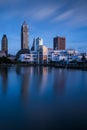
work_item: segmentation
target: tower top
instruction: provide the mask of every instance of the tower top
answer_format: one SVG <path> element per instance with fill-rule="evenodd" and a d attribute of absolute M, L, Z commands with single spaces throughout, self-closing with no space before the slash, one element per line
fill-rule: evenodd
<path fill-rule="evenodd" d="M 3 37 L 7 37 L 6 34 L 3 34 Z"/>
<path fill-rule="evenodd" d="M 26 20 L 25 22 L 24 20 L 23 25 L 27 25 Z"/>

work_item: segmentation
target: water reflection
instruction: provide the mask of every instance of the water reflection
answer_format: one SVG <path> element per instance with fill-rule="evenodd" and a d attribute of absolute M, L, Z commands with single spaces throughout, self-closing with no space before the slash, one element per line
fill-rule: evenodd
<path fill-rule="evenodd" d="M 21 82 L 20 91 L 22 95 L 23 99 L 27 99 L 30 95 L 32 96 L 40 94 L 38 95 L 46 94 L 48 90 L 49 91 L 53 93 L 52 91 L 52 87 L 54 90 L 54 94 L 64 94 L 66 84 L 66 80 L 67 76 L 66 75 L 66 71 L 59 69 L 57 69 L 57 70 L 46 67 L 24 67 L 16 66 L 16 69 L 14 68 L 13 72 L 15 69 L 16 71 L 17 76 L 18 74 L 21 78 Z M 3 92 L 6 93 L 7 89 L 8 79 L 8 69 L 10 68 L 6 67 L 2 67 L 1 69 L 0 67 L 0 72 L 2 79 L 3 88 Z"/>
<path fill-rule="evenodd" d="M 48 75 L 47 76 L 48 72 L 48 68 L 44 67 L 45 68 L 41 67 L 37 67 L 33 68 L 34 75 L 32 75 L 31 83 L 33 87 L 34 86 L 38 93 L 39 93 L 43 92 L 45 88 L 46 88 Z M 34 79 L 35 82 L 33 82 Z"/>
<path fill-rule="evenodd" d="M 64 94 L 66 83 L 66 79 L 67 81 L 66 77 L 67 79 L 66 70 L 60 69 L 56 69 L 55 68 L 54 73 L 53 86 L 55 94 L 59 94 L 58 93 L 61 95 Z"/>
<path fill-rule="evenodd" d="M 22 130 L 35 128 L 35 130 L 40 128 L 40 130 L 43 129 L 71 129 L 73 126 L 73 129 L 82 127 L 83 129 L 83 125 L 87 127 L 86 122 L 87 124 L 87 72 L 85 71 L 75 70 L 71 70 L 46 67 L 19 67 L 21 66 L 8 67 L 4 66 L 6 67 L 0 67 L 0 129 L 2 130 L 6 130 L 6 129 L 8 125 L 9 130 L 13 129 L 14 125 L 16 130 L 22 129 L 24 129 Z M 7 94 L 4 96 L 2 95 Z M 5 126 L 5 129 L 1 129 L 4 128 Z"/>
<path fill-rule="evenodd" d="M 0 73 L 2 81 L 1 80 L 2 84 L 2 90 L 5 95 L 7 91 L 8 78 L 8 69 L 5 65 L 5 67 L 0 67 Z"/>
<path fill-rule="evenodd" d="M 48 83 L 48 68 L 46 67 L 18 67 L 17 65 L 16 69 L 16 73 L 21 76 L 21 91 L 24 97 L 26 96 L 26 98 L 29 93 L 27 92 L 32 91 L 30 92 L 34 94 L 37 93 L 38 94 L 43 92 L 43 90 L 44 92 L 46 88 Z M 32 87 L 33 88 L 30 87 L 31 85 Z"/>
<path fill-rule="evenodd" d="M 21 76 L 21 91 L 20 89 L 22 96 L 23 100 L 26 100 L 27 99 L 29 95 L 29 90 L 28 92 L 29 86 L 30 74 L 31 74 L 30 69 L 29 67 L 23 67 L 17 66 L 16 69 L 16 73 Z"/>

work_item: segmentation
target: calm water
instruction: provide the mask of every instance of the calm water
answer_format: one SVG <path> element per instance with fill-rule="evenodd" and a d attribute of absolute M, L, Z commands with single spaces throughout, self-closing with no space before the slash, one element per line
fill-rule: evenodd
<path fill-rule="evenodd" d="M 0 67 L 0 130 L 33 130 L 31 129 L 40 130 L 68 130 L 83 129 L 81 130 L 87 129 L 87 71 L 76 70 L 62 69 L 43 67 L 21 67 L 17 66 L 11 67 L 6 67 L 2 66 L 4 67 Z"/>

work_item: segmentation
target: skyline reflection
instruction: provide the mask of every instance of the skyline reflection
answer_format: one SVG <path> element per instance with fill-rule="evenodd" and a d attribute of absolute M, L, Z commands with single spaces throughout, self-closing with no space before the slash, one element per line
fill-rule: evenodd
<path fill-rule="evenodd" d="M 7 67 L 3 67 L 1 68 L 0 66 L 0 70 L 1 80 L 2 84 L 1 82 L 2 86 L 2 90 L 5 95 L 7 92 L 8 80 L 8 68 Z"/>
<path fill-rule="evenodd" d="M 29 96 L 33 97 L 31 96 L 37 95 L 39 96 L 43 94 L 45 95 L 48 92 L 46 91 L 50 91 L 50 93 L 51 95 L 54 91 L 54 95 L 63 95 L 66 88 L 66 83 L 67 79 L 66 70 L 61 69 L 57 69 L 48 67 L 22 67 L 18 66 L 14 67 L 14 70 L 13 68 L 11 72 L 9 67 L 4 66 L 6 67 L 1 67 L 0 69 L 1 81 L 3 92 L 6 93 L 8 89 L 7 87 L 8 85 L 8 75 L 9 71 L 11 74 L 15 69 L 15 74 L 19 75 L 21 80 L 19 90 L 22 95 L 22 96 L 24 100 L 28 98 L 28 96 Z"/>
<path fill-rule="evenodd" d="M 60 93 L 58 94 L 63 95 L 65 90 L 66 82 L 67 77 L 66 72 L 66 70 L 61 69 L 57 69 L 54 74 L 54 78 L 53 82 L 54 80 L 53 85 L 55 94 L 56 94 Z"/>
<path fill-rule="evenodd" d="M 84 125 L 87 129 L 87 79 L 87 73 L 86 71 L 76 70 L 64 69 L 60 69 L 52 67 L 44 67 L 40 66 L 34 67 L 27 67 L 19 66 L 7 67 L 5 66 L 1 67 L 0 65 L 0 130 L 10 130 L 17 129 L 15 130 L 24 129 L 22 130 L 28 129 L 32 130 L 33 129 L 39 129 L 37 130 L 46 129 L 51 129 L 55 130 L 55 128 L 58 129 L 71 129 L 82 128 L 82 130 Z"/>
<path fill-rule="evenodd" d="M 21 86 L 20 91 L 22 95 L 23 100 L 27 100 L 27 99 L 29 95 L 29 90 L 28 92 L 29 88 L 29 86 L 30 74 L 29 76 L 30 72 L 30 68 L 26 67 L 22 68 L 24 67 L 21 67 L 17 66 L 16 69 L 16 73 L 21 76 Z"/>

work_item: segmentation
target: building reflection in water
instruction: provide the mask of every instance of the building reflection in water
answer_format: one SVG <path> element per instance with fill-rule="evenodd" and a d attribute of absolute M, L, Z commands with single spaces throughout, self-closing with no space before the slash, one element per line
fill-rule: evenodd
<path fill-rule="evenodd" d="M 49 67 L 39 67 L 41 66 L 33 67 L 23 67 L 17 66 L 16 69 L 17 75 L 18 73 L 21 77 L 21 92 L 23 99 L 27 99 L 29 95 L 29 98 L 35 98 L 34 96 L 42 95 L 48 93 L 50 90 L 50 93 L 52 93 L 54 89 L 55 94 L 59 94 L 58 93 L 61 95 L 64 94 L 66 83 L 66 71 L 62 69 L 57 69 L 56 71 L 54 67 L 54 69 Z"/>
<path fill-rule="evenodd" d="M 5 95 L 7 91 L 8 78 L 8 67 L 3 66 L 5 67 L 0 67 L 0 72 L 2 85 L 2 90 Z"/>
<path fill-rule="evenodd" d="M 33 70 L 33 74 L 31 78 L 31 85 L 33 88 L 33 90 L 31 90 L 37 94 L 40 94 L 44 92 L 45 92 L 46 86 L 47 86 L 48 72 L 48 68 L 46 67 L 34 67 Z M 36 82 L 33 82 L 34 81 Z"/>
<path fill-rule="evenodd" d="M 48 94 L 48 90 L 50 92 L 54 92 L 51 90 L 54 90 L 55 94 L 59 94 L 57 93 L 61 94 L 59 95 L 64 94 L 66 83 L 66 71 L 61 69 L 57 69 L 57 71 L 55 71 L 55 68 L 47 67 L 36 67 L 34 71 L 34 77 L 32 79 L 32 83 L 34 79 L 35 83 L 31 86 L 35 86 L 40 94 L 44 94 L 43 93 L 45 94 L 47 92 Z"/>
<path fill-rule="evenodd" d="M 46 92 L 47 87 L 48 83 L 47 84 L 48 79 L 47 81 L 48 77 L 48 67 L 39 67 L 41 66 L 37 67 L 39 66 L 35 67 L 23 67 L 17 66 L 16 68 L 16 72 L 19 76 L 20 74 L 21 82 L 21 91 L 22 97 L 25 102 L 26 99 L 26 102 L 28 98 L 28 100 L 32 99 L 31 100 L 35 98 L 35 96 L 37 97 L 38 95 L 42 95 L 41 94 Z"/>
<path fill-rule="evenodd" d="M 66 83 L 66 79 L 67 75 L 66 74 L 66 70 L 62 69 L 56 69 L 58 70 L 54 71 L 55 76 L 54 74 L 54 78 L 53 82 L 54 80 L 53 86 L 55 94 L 59 94 L 58 93 L 61 95 L 64 94 L 65 90 Z"/>
<path fill-rule="evenodd" d="M 29 89 L 29 84 L 30 72 L 30 68 L 28 67 L 23 67 L 17 66 L 16 69 L 16 73 L 21 76 L 21 92 L 23 100 L 27 100 L 27 99 L 29 95 L 29 92 L 28 94 L 29 91 L 28 92 Z"/>
<path fill-rule="evenodd" d="M 47 83 L 48 79 L 47 81 L 48 77 L 48 68 L 46 67 L 44 67 L 42 71 L 43 72 L 42 77 L 42 82 L 40 91 L 42 94 L 45 90 L 47 86 Z"/>

